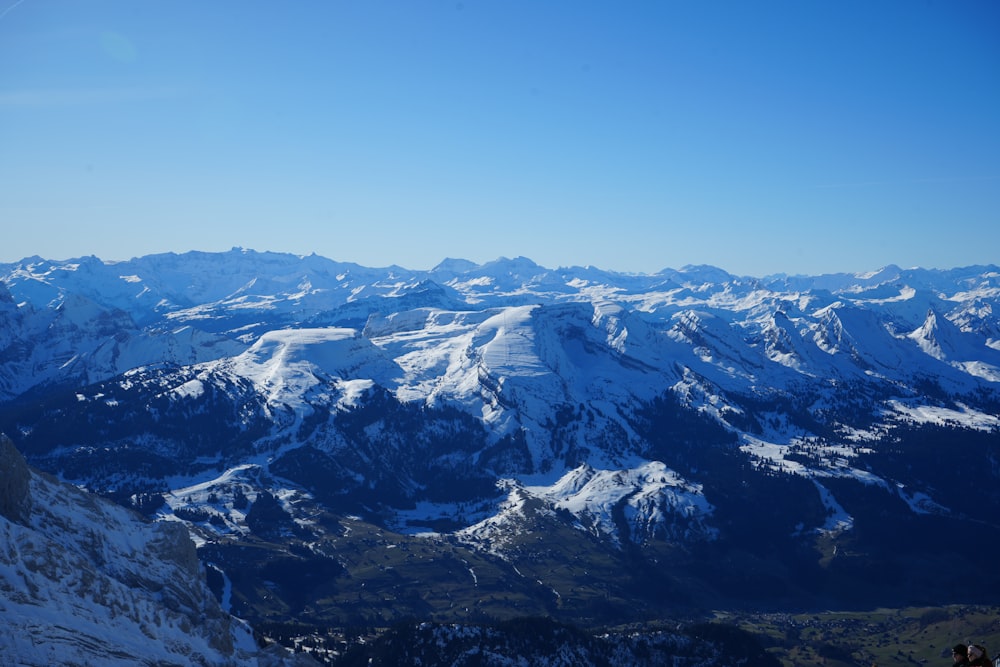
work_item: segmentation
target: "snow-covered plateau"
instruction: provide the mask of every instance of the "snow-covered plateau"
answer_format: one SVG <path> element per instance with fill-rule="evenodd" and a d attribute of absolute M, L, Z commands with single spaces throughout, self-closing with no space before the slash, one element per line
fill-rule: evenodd
<path fill-rule="evenodd" d="M 532 612 L 592 620 L 739 601 L 837 605 L 905 601 L 942 602 L 974 577 L 983 596 L 1000 594 L 1000 577 L 978 553 L 941 549 L 940 532 L 977 528 L 987 546 L 1000 540 L 1000 267 L 980 266 L 941 270 L 886 268 L 867 274 L 748 277 L 701 265 L 637 276 L 584 267 L 548 269 L 521 257 L 479 264 L 449 259 L 430 271 L 366 267 L 327 259 L 235 249 L 229 252 L 151 255 L 122 262 L 31 258 L 0 266 L 0 426 L 32 465 L 141 511 L 160 525 L 186 525 L 225 609 L 255 621 L 379 622 L 421 613 L 476 618 Z M 461 571 L 461 588 L 420 595 L 417 588 Z"/>

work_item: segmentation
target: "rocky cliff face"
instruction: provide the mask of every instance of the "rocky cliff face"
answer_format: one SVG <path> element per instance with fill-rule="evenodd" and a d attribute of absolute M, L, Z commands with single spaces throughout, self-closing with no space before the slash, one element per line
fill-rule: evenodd
<path fill-rule="evenodd" d="M 0 435 L 0 515 L 11 521 L 18 522 L 24 521 L 30 507 L 30 498 L 28 494 L 28 486 L 30 475 L 26 462 L 7 437 Z"/>
<path fill-rule="evenodd" d="M 175 523 L 150 524 L 134 513 L 30 469 L 9 439 L 0 435 L 0 614 L 5 618 L 0 631 L 3 659 L 19 665 L 149 665 L 158 664 L 241 665 L 251 664 L 274 665 L 295 664 L 292 656 L 276 649 L 261 651 L 247 625 L 223 612 L 208 589 L 194 547 L 183 526 Z"/>

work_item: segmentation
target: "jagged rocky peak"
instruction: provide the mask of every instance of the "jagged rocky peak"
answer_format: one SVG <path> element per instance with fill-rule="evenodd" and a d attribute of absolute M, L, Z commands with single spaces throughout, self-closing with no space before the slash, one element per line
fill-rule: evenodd
<path fill-rule="evenodd" d="M 0 515 L 13 522 L 20 523 L 24 521 L 30 509 L 29 480 L 30 474 L 26 461 L 10 440 L 5 434 L 0 434 Z"/>

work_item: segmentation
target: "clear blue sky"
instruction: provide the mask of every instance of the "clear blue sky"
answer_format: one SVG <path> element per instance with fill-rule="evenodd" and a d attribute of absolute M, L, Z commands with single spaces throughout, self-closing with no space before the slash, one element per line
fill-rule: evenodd
<path fill-rule="evenodd" d="M 54 260 L 91 254 L 120 260 L 154 252 L 248 248 L 324 256 L 369 265 L 429 269 L 447 256 L 482 262 L 523 254 L 548 267 L 586 265 L 640 273 L 704 263 L 745 275 L 868 271 L 890 263 L 937 268 L 1000 262 L 1000 2 L 969 0 L 628 1 L 544 0 L 238 2 L 225 0 L 0 0 L 0 262 L 37 254 Z"/>

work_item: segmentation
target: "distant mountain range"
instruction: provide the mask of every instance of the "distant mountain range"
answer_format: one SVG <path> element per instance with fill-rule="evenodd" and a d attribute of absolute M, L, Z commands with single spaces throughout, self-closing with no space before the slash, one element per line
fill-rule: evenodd
<path fill-rule="evenodd" d="M 235 249 L 231 252 L 152 255 L 122 262 L 28 259 L 0 266 L 0 426 L 32 465 L 163 521 L 186 524 L 223 608 L 264 629 L 290 636 L 331 627 L 380 626 L 401 618 L 472 621 L 543 615 L 591 627 L 722 607 L 793 608 L 992 602 L 1000 598 L 1000 520 L 1000 267 L 980 266 L 941 270 L 885 268 L 870 274 L 746 277 L 704 265 L 635 276 L 585 267 L 546 269 L 522 257 L 481 264 L 449 259 L 430 271 L 366 267 L 325 259 Z"/>

